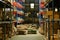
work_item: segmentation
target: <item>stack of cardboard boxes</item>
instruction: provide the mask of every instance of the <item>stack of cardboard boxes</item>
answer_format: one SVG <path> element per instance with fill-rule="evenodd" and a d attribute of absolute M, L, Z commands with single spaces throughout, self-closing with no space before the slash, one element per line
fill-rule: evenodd
<path fill-rule="evenodd" d="M 6 40 L 8 40 L 9 37 L 11 37 L 11 31 L 12 29 L 11 28 L 12 28 L 11 23 L 7 23 L 8 21 L 3 21 L 4 18 L 4 16 L 3 16 L 4 13 L 3 13 L 3 8 L 0 8 L 0 40 L 4 40 L 4 38 L 6 38 Z M 10 16 L 9 14 L 11 13 L 8 12 L 8 14 L 6 14 Z M 5 30 L 6 27 L 6 30 Z M 6 17 L 7 17 L 7 16 Z M 6 22 L 6 23 L 5 22 Z M 4 24 L 5 23 L 5 24 Z M 6 34 L 5 34 L 6 33 Z M 5 35 L 5 36 L 4 35 Z"/>
<path fill-rule="evenodd" d="M 59 25 L 59 22 L 58 24 L 59 20 L 59 13 L 58 12 L 54 12 L 54 25 L 53 24 L 53 11 L 52 10 L 48 11 L 46 13 L 47 19 L 49 15 L 49 25 L 50 31 L 49 29 L 50 33 L 49 36 L 50 34 L 50 40 L 52 40 L 53 35 L 52 37 L 53 33 L 52 35 L 53 32 L 51 31 L 54 31 L 54 40 L 58 40 L 58 31 L 59 27 L 58 29 Z M 48 37 L 48 26 L 47 28 L 47 33 L 46 33 Z M 53 25 L 54 26 L 54 30 L 53 27 Z"/>

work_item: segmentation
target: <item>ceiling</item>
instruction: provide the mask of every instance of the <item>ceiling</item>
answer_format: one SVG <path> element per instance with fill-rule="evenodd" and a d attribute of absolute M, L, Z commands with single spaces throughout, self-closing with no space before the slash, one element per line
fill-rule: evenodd
<path fill-rule="evenodd" d="M 39 10 L 39 0 L 25 0 L 25 12 L 34 12 L 32 11 L 38 12 Z M 34 5 L 34 9 L 31 9 L 30 7 L 30 3 L 34 3 L 35 7 Z"/>
<path fill-rule="evenodd" d="M 47 3 L 49 4 L 45 7 L 48 7 L 48 5 L 51 9 L 53 4 L 54 6 L 52 7 L 56 8 L 60 8 L 60 0 L 54 0 Z"/>

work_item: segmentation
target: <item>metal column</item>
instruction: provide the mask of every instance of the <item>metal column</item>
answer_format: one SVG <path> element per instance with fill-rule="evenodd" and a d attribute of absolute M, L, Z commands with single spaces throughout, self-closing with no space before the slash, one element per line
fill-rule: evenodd
<path fill-rule="evenodd" d="M 50 17 L 48 15 L 48 40 L 50 40 Z"/>
<path fill-rule="evenodd" d="M 3 40 L 6 40 L 6 24 L 3 23 L 4 27 L 3 25 Z M 3 17 L 4 15 L 3 21 L 5 21 L 6 20 L 5 9 L 6 6 L 4 4 L 4 10 Z"/>
<path fill-rule="evenodd" d="M 52 25 L 53 23 L 52 28 L 52 40 L 54 40 L 54 14 L 55 10 L 54 7 L 55 9 L 54 4 L 54 0 L 52 0 L 52 8 L 53 14 Z"/>

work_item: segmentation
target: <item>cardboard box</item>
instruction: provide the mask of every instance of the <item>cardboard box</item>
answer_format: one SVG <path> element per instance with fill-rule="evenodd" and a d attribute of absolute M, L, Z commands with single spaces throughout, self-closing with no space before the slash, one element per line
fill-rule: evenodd
<path fill-rule="evenodd" d="M 54 34 L 54 40 L 58 40 L 58 35 L 56 34 Z M 53 36 L 50 36 L 50 40 L 53 40 Z"/>
<path fill-rule="evenodd" d="M 53 15 L 53 11 L 47 11 L 46 13 L 47 17 L 49 15 Z"/>

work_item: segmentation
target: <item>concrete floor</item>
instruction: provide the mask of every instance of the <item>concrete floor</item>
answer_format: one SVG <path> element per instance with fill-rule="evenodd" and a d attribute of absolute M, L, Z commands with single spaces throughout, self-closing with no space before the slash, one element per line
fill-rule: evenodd
<path fill-rule="evenodd" d="M 26 35 L 16 35 L 9 40 L 46 40 L 43 38 L 45 37 L 40 34 L 28 34 Z"/>

